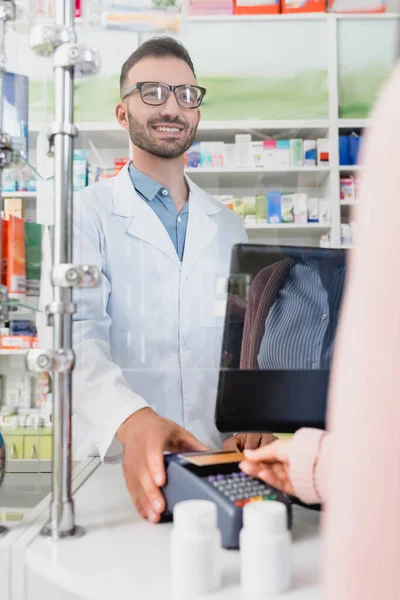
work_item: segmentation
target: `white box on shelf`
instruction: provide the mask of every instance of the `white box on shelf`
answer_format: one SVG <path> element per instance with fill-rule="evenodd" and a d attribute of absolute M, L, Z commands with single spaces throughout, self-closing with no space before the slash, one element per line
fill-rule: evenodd
<path fill-rule="evenodd" d="M 224 144 L 224 149 L 225 167 L 227 170 L 231 170 L 235 169 L 236 165 L 236 147 L 234 143 L 228 143 Z"/>
<path fill-rule="evenodd" d="M 263 163 L 265 169 L 271 169 L 275 168 L 277 163 L 276 148 L 276 140 L 263 140 Z"/>
<path fill-rule="evenodd" d="M 356 198 L 355 189 L 355 181 L 353 177 L 346 178 L 340 178 L 340 201 L 346 203 L 354 203 Z"/>
<path fill-rule="evenodd" d="M 252 138 L 250 134 L 235 134 L 235 164 L 237 168 L 253 168 L 253 159 Z"/>
<path fill-rule="evenodd" d="M 331 219 L 330 202 L 330 200 L 325 198 L 320 198 L 319 203 L 319 222 L 322 224 L 326 224 L 330 223 Z"/>
<path fill-rule="evenodd" d="M 290 141 L 288 140 L 278 140 L 276 143 L 276 166 L 279 168 L 286 168 L 290 167 L 291 162 Z"/>
<path fill-rule="evenodd" d="M 317 198 L 308 198 L 308 222 L 312 222 L 317 223 L 319 222 L 319 199 Z"/>
<path fill-rule="evenodd" d="M 352 244 L 352 240 L 351 229 L 350 225 L 342 222 L 341 227 L 341 245 L 344 246 L 349 246 Z"/>
<path fill-rule="evenodd" d="M 244 211 L 244 222 L 245 226 L 254 226 L 256 223 L 256 197 L 254 196 L 243 197 Z"/>
<path fill-rule="evenodd" d="M 263 142 L 261 141 L 255 141 L 257 142 L 252 142 L 253 160 L 253 164 L 254 168 L 264 168 L 263 144 Z"/>
<path fill-rule="evenodd" d="M 325 138 L 321 138 L 317 140 L 317 148 L 318 166 L 330 166 L 330 140 Z"/>
<path fill-rule="evenodd" d="M 291 167 L 295 168 L 299 168 L 303 166 L 303 140 L 295 138 L 290 140 L 290 163 Z"/>
<path fill-rule="evenodd" d="M 307 198 L 307 194 L 301 193 L 295 193 L 294 196 L 294 222 L 297 224 L 307 224 L 308 220 L 308 211 Z"/>
<path fill-rule="evenodd" d="M 212 155 L 212 168 L 225 168 L 225 153 L 224 142 L 213 142 L 211 147 Z"/>
<path fill-rule="evenodd" d="M 281 201 L 281 209 L 282 223 L 294 223 L 294 194 L 282 194 Z"/>
<path fill-rule="evenodd" d="M 303 152 L 304 166 L 316 166 L 317 161 L 317 157 L 316 140 L 303 140 Z"/>

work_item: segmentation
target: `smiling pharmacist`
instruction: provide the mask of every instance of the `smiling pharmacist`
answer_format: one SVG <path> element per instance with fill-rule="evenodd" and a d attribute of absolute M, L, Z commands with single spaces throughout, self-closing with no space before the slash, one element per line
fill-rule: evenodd
<path fill-rule="evenodd" d="M 184 176 L 184 153 L 192 144 L 200 119 L 200 106 L 207 90 L 197 85 L 193 64 L 185 48 L 172 38 L 154 38 L 140 46 L 123 65 L 121 73 L 121 100 L 116 109 L 117 122 L 129 132 L 133 150 L 133 160 L 117 177 L 91 186 L 82 192 L 74 210 L 74 244 L 77 263 L 97 264 L 102 272 L 101 286 L 97 290 L 79 291 L 75 296 L 79 311 L 74 327 L 74 348 L 76 355 L 74 390 L 77 436 L 76 457 L 100 454 L 101 459 L 117 459 L 123 453 L 123 469 L 130 494 L 140 514 L 156 523 L 164 508 L 164 499 L 159 489 L 164 482 L 163 450 L 219 448 L 222 441 L 213 421 L 226 299 L 224 281 L 228 274 L 232 245 L 247 240 L 243 225 L 239 217 Z M 263 438 L 254 434 L 247 439 L 247 446 L 258 446 Z"/>

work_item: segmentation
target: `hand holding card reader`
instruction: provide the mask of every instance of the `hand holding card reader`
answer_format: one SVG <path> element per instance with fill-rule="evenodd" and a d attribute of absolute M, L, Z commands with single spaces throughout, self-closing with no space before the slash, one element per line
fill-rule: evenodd
<path fill-rule="evenodd" d="M 188 452 L 190 453 L 169 454 L 164 457 L 167 477 L 167 482 L 163 489 L 167 507 L 163 515 L 163 520 L 171 520 L 175 504 L 182 501 L 193 499 L 209 500 L 217 504 L 218 524 L 222 537 L 222 544 L 224 548 L 239 548 L 239 534 L 242 527 L 242 510 L 245 503 L 266 500 L 273 500 L 283 502 L 287 508 L 288 526 L 291 527 L 291 502 L 287 495 L 257 479 L 248 476 L 239 469 L 239 463 L 245 458 L 240 452 Z"/>

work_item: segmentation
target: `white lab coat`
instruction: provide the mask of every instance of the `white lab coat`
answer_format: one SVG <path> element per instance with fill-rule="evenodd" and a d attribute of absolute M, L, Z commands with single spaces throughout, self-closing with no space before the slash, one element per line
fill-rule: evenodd
<path fill-rule="evenodd" d="M 86 188 L 74 202 L 74 253 L 76 262 L 99 265 L 103 274 L 100 288 L 80 291 L 74 296 L 78 306 L 77 320 L 74 324 L 74 348 L 77 356 L 74 373 L 75 453 L 76 458 L 96 454 L 110 460 L 120 457 L 122 448 L 114 436 L 121 423 L 138 409 L 150 405 L 160 414 L 183 426 L 209 447 L 218 448 L 221 444 L 221 437 L 214 424 L 214 415 L 226 299 L 226 279 L 228 275 L 232 245 L 247 240 L 242 221 L 237 215 L 189 180 L 189 215 L 183 263 L 181 263 L 165 227 L 144 200 L 135 192 L 126 166 L 118 176 Z"/>

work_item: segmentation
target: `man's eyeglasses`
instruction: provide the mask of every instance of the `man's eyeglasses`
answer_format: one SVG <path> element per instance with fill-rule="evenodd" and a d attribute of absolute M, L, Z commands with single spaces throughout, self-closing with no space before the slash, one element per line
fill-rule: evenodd
<path fill-rule="evenodd" d="M 146 104 L 153 106 L 158 106 L 164 104 L 167 100 L 171 92 L 174 92 L 176 100 L 179 106 L 185 109 L 195 109 L 199 107 L 206 93 L 206 89 L 195 85 L 186 84 L 173 86 L 160 82 L 138 82 L 127 89 L 122 96 L 122 101 L 134 91 L 139 90 L 142 101 Z"/>

